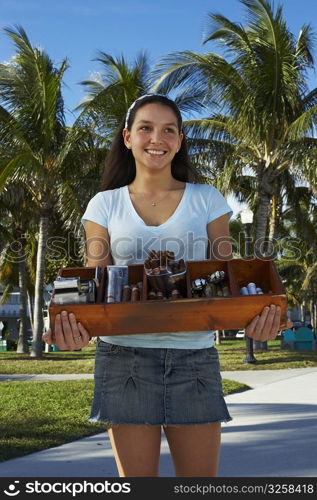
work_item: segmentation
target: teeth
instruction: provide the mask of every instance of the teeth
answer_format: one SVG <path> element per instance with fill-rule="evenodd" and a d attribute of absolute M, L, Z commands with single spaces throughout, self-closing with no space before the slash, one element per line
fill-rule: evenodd
<path fill-rule="evenodd" d="M 151 150 L 146 150 L 149 154 L 160 155 L 166 154 L 165 153 L 165 151 Z"/>

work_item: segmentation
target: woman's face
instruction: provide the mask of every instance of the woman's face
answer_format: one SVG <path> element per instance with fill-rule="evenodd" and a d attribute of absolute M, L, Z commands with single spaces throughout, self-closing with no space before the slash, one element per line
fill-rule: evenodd
<path fill-rule="evenodd" d="M 136 168 L 144 168 L 154 170 L 162 170 L 167 168 L 171 168 L 171 163 L 175 155 L 180 148 L 183 134 L 179 134 L 177 118 L 173 111 L 170 107 L 156 103 L 150 103 L 141 107 L 136 113 L 135 118 L 130 131 L 126 129 L 123 130 L 124 141 L 126 146 L 131 149 L 136 163 Z"/>

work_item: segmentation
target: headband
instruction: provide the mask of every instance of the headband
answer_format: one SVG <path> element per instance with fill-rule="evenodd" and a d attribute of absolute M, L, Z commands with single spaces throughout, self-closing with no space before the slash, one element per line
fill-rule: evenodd
<path fill-rule="evenodd" d="M 137 103 L 139 101 L 145 98 L 149 97 L 153 97 L 157 96 L 159 97 L 163 97 L 172 102 L 175 104 L 175 101 L 174 101 L 165 95 L 161 94 L 145 94 L 136 99 L 131 105 L 128 109 L 125 120 L 125 126 L 123 127 L 127 128 L 128 127 L 128 123 L 130 116 L 131 112 Z"/>

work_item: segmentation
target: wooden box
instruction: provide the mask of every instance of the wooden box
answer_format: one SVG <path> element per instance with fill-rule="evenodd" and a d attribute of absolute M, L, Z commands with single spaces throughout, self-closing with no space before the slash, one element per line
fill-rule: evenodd
<path fill-rule="evenodd" d="M 228 261 L 216 261 L 208 260 L 187 262 L 186 285 L 187 298 L 173 300 L 147 300 L 148 281 L 142 264 L 128 265 L 129 283 L 143 282 L 143 289 L 141 300 L 136 302 L 102 303 L 105 294 L 107 271 L 106 267 L 102 269 L 102 277 L 97 292 L 96 304 L 74 304 L 60 305 L 54 304 L 52 299 L 49 307 L 50 323 L 54 326 L 55 315 L 63 310 L 74 313 L 77 320 L 81 322 L 89 332 L 91 336 L 104 336 L 149 333 L 192 331 L 243 329 L 256 315 L 261 313 L 264 306 L 272 304 L 281 306 L 282 313 L 281 328 L 286 326 L 286 312 L 287 302 L 284 288 L 277 270 L 273 261 L 266 259 L 235 259 Z M 217 270 L 225 270 L 228 280 L 230 292 L 229 297 L 192 298 L 191 287 L 192 281 L 197 278 L 202 278 Z M 65 268 L 60 270 L 59 275 L 65 277 L 77 276 L 83 279 L 94 278 L 95 268 L 83 267 L 81 268 Z M 240 294 L 240 288 L 252 282 L 263 289 L 263 295 L 254 295 L 244 296 Z"/>

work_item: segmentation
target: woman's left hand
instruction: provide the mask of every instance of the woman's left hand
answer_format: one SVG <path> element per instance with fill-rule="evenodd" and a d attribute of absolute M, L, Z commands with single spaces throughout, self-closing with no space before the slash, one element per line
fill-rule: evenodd
<path fill-rule="evenodd" d="M 245 329 L 245 335 L 255 340 L 264 342 L 268 340 L 275 339 L 277 334 L 281 329 L 280 324 L 281 314 L 281 310 L 280 306 L 276 306 L 272 304 L 272 305 L 265 307 L 260 315 L 256 316 L 247 326 Z M 286 328 L 291 328 L 292 324 L 291 320 L 288 317 Z"/>

